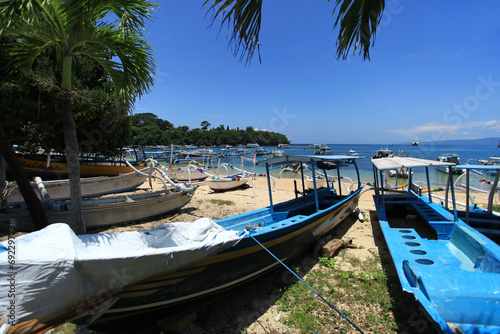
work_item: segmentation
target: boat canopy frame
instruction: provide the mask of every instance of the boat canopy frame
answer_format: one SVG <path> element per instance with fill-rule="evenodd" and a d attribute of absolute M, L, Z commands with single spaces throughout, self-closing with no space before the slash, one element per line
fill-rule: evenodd
<path fill-rule="evenodd" d="M 470 200 L 470 171 L 473 170 L 496 170 L 496 175 L 492 183 L 492 186 L 488 196 L 487 212 L 492 214 L 493 210 L 493 203 L 495 192 L 497 189 L 500 178 L 500 165 L 457 165 L 452 167 L 453 168 L 465 170 L 466 178 L 466 206 L 465 204 L 466 212 L 466 219 L 465 224 L 469 225 L 470 212 L 470 208 L 469 204 Z"/>
<path fill-rule="evenodd" d="M 313 192 L 317 212 L 319 209 L 319 202 L 318 191 L 316 181 L 316 164 L 319 162 L 324 164 L 322 165 L 328 165 L 328 163 L 333 163 L 336 165 L 339 187 L 339 195 L 342 196 L 342 192 L 340 172 L 340 166 L 346 166 L 350 163 L 354 165 L 356 171 L 358 188 L 361 188 L 360 172 L 356 162 L 357 159 L 363 159 L 364 157 L 357 156 L 337 155 L 286 155 L 282 156 L 276 156 L 257 163 L 257 165 L 265 165 L 269 192 L 270 208 L 271 212 L 274 213 L 274 209 L 270 179 L 270 166 L 287 164 L 300 163 L 303 194 L 305 194 L 305 183 L 302 163 L 307 163 L 311 164 L 313 184 Z M 329 180 L 325 169 L 322 169 L 325 175 L 327 187 L 329 190 L 331 189 Z"/>
<path fill-rule="evenodd" d="M 429 203 L 432 203 L 432 191 L 430 183 L 429 171 L 429 167 L 445 167 L 449 168 L 446 190 L 446 197 L 445 201 L 447 206 L 448 200 L 448 194 L 450 187 L 451 189 L 454 217 L 454 221 L 458 221 L 458 217 L 452 174 L 453 163 L 445 162 L 409 157 L 400 157 L 397 156 L 393 157 L 371 159 L 373 167 L 375 195 L 381 199 L 381 204 L 383 209 L 379 215 L 379 220 L 387 220 L 385 214 L 386 210 L 385 203 L 384 175 L 386 171 L 393 169 L 404 168 L 408 168 L 408 193 L 420 197 L 422 196 L 422 188 L 418 187 L 413 183 L 412 170 L 414 168 L 425 168 L 427 190 L 426 191 Z M 396 179 L 396 188 L 398 190 L 397 177 Z M 389 191 L 394 191 L 395 189 L 386 189 Z"/>

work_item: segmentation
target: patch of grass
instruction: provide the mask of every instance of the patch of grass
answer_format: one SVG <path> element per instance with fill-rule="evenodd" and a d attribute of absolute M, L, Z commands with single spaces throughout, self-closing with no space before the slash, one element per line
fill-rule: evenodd
<path fill-rule="evenodd" d="M 51 332 L 51 333 L 56 334 L 70 334 L 74 333 L 76 329 L 76 325 L 75 325 L 71 323 L 65 323 L 65 324 L 55 327 Z"/>
<path fill-rule="evenodd" d="M 214 204 L 221 205 L 221 206 L 224 205 L 234 205 L 235 203 L 231 201 L 227 200 L 210 199 L 209 202 Z"/>
<path fill-rule="evenodd" d="M 341 269 L 336 260 L 331 258 L 318 258 L 319 270 L 310 271 L 304 280 L 326 300 L 357 326 L 365 331 L 372 331 L 378 333 L 401 333 L 401 327 L 407 327 L 406 323 L 398 325 L 394 315 L 394 310 L 401 310 L 403 306 L 397 305 L 391 296 L 402 292 L 400 286 L 395 286 L 388 278 L 382 266 L 380 257 L 375 255 L 365 260 L 341 254 L 350 269 L 346 270 Z M 305 333 L 329 333 L 348 332 L 355 329 L 334 310 L 333 310 L 313 292 L 300 281 L 283 288 L 283 293 L 277 304 L 282 312 L 286 313 L 285 323 Z M 411 308 L 410 313 L 416 311 Z M 406 333 L 412 333 L 407 329 Z"/>

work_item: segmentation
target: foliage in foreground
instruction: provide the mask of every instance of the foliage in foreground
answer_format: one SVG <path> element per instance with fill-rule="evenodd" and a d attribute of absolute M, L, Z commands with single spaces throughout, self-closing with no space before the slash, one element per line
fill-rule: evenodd
<path fill-rule="evenodd" d="M 334 307 L 356 325 L 365 332 L 382 333 L 421 333 L 427 330 L 433 330 L 428 322 L 422 319 L 422 315 L 414 307 L 413 297 L 403 293 L 394 273 L 386 273 L 382 267 L 380 257 L 375 255 L 363 261 L 354 257 L 348 257 L 343 252 L 344 262 L 348 263 L 349 270 L 342 269 L 335 258 L 319 258 L 319 269 L 311 271 L 307 274 L 305 281 Z M 287 315 L 285 323 L 305 333 L 334 333 L 355 331 L 354 327 L 333 310 L 300 281 L 284 288 L 283 295 L 278 301 L 279 309 Z M 397 319 L 394 312 L 398 313 Z"/>

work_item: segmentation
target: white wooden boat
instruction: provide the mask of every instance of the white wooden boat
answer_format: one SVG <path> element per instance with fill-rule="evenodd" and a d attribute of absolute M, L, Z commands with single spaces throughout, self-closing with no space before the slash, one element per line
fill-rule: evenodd
<path fill-rule="evenodd" d="M 123 192 L 135 189 L 146 181 L 148 175 L 143 173 L 132 172 L 126 174 L 110 177 L 103 177 L 83 178 L 80 180 L 81 188 L 81 194 L 82 198 L 99 196 L 107 194 Z M 69 179 L 62 180 L 44 181 L 43 184 L 51 199 L 56 200 L 66 200 L 70 198 L 69 185 Z M 24 203 L 24 200 L 18 188 L 17 187 L 8 188 L 7 200 L 10 205 L 14 205 Z M 32 183 L 33 188 L 37 189 L 36 184 Z"/>
<path fill-rule="evenodd" d="M 454 165 L 460 165 L 460 158 L 458 154 L 454 153 L 444 153 L 446 154 L 441 154 L 437 159 L 437 161 L 443 162 L 450 163 Z M 455 168 L 452 169 L 453 174 L 461 174 L 465 171 L 463 169 Z M 444 173 L 448 173 L 449 169 L 438 165 L 437 170 L 438 170 Z"/>
<path fill-rule="evenodd" d="M 319 189 L 324 188 L 326 185 L 326 179 L 322 178 L 316 178 L 316 188 Z M 307 177 L 305 180 L 306 186 L 308 190 L 313 190 L 314 188 L 314 182 L 312 177 Z"/>
<path fill-rule="evenodd" d="M 85 223 L 87 228 L 92 228 L 110 226 L 123 223 L 142 220 L 161 215 L 177 210 L 187 204 L 191 199 L 195 191 L 195 187 L 179 184 L 176 188 L 162 190 L 144 194 L 134 195 L 117 195 L 111 198 L 87 199 L 83 200 L 83 214 Z M 15 231 L 34 231 L 35 229 L 28 211 L 25 204 L 21 205 L 10 206 L 2 213 L 0 213 L 0 230 L 7 230 L 15 221 Z M 41 203 L 44 207 L 49 223 L 63 222 L 71 224 L 71 210 L 70 203 L 64 203 L 62 211 L 57 211 L 49 207 L 47 203 Z"/>
<path fill-rule="evenodd" d="M 206 179 L 206 182 L 210 189 L 217 191 L 224 191 L 233 189 L 241 187 L 251 181 L 249 178 L 239 177 L 225 177 L 213 176 Z"/>
<path fill-rule="evenodd" d="M 203 182 L 209 175 L 205 171 L 205 169 L 194 164 L 190 162 L 187 166 L 183 167 L 173 168 L 167 168 L 163 166 L 162 167 L 163 172 L 172 180 L 178 182 L 186 182 L 190 183 L 195 182 Z"/>

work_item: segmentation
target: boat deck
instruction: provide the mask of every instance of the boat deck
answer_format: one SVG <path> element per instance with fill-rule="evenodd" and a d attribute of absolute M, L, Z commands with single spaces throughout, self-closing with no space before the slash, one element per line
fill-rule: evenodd
<path fill-rule="evenodd" d="M 491 291 L 500 291 L 500 248 L 491 241 L 481 237 L 477 232 L 460 221 L 454 222 L 452 214 L 436 204 L 428 202 L 427 198 L 405 194 L 389 195 L 384 197 L 386 220 L 379 220 L 404 290 L 415 294 L 416 298 L 424 305 L 431 318 L 435 319 L 444 332 L 450 332 L 446 329 L 458 326 L 463 330 L 467 328 L 482 333 L 486 333 L 477 328 L 486 325 L 490 331 L 493 327 L 500 331 L 500 296 Z M 383 206 L 379 199 L 375 199 L 378 206 Z"/>
<path fill-rule="evenodd" d="M 291 222 L 295 222 L 302 219 L 306 219 L 310 215 L 316 212 L 316 205 L 314 200 L 314 196 L 311 194 L 297 200 L 281 203 L 274 206 L 273 211 L 268 207 L 240 215 L 226 218 L 218 220 L 217 223 L 227 229 L 238 231 L 242 231 L 252 229 L 269 227 L 279 222 L 285 224 L 287 219 Z M 325 188 L 318 192 L 319 200 L 319 210 L 323 210 L 328 208 L 344 199 L 346 197 L 333 194 L 331 191 Z"/>

